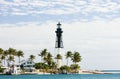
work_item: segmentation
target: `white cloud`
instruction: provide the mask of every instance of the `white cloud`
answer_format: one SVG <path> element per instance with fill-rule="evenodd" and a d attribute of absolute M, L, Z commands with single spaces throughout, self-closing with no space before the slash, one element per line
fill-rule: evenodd
<path fill-rule="evenodd" d="M 103 14 L 105 13 L 106 15 L 102 15 L 103 17 L 101 18 L 105 17 L 110 13 L 114 15 L 115 16 L 110 16 L 113 17 L 119 15 L 120 10 L 120 6 L 119 3 L 115 2 L 116 1 L 112 2 L 111 0 L 104 1 L 106 0 L 89 0 L 87 3 L 87 0 L 55 0 L 51 1 L 37 0 L 15 0 L 12 2 L 8 1 L 10 2 L 3 0 L 1 0 L 0 2 L 1 8 L 0 6 L 1 14 L 6 15 L 29 15 L 33 14 L 31 15 L 46 14 L 58 15 L 67 14 L 75 14 L 77 13 L 85 15 L 96 16 L 98 16 L 94 14 L 94 15 L 89 14 L 92 12 L 96 13 L 96 12 L 100 14 L 98 14 L 99 16 L 102 12 Z M 114 14 L 114 13 L 118 13 L 119 14 Z M 13 11 L 8 11 L 11 10 Z M 7 11 L 8 13 L 5 12 Z M 101 17 L 100 15 L 99 17 Z"/>
<path fill-rule="evenodd" d="M 19 12 L 14 12 L 10 14 L 15 15 L 27 15 L 27 13 L 21 12 L 23 13 Z"/>

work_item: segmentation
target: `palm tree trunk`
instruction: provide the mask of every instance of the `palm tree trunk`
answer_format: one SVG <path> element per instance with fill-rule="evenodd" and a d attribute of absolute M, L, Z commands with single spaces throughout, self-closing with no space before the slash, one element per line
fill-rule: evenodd
<path fill-rule="evenodd" d="M 19 58 L 19 65 L 20 63 L 20 56 Z"/>
<path fill-rule="evenodd" d="M 57 59 L 57 69 L 59 64 L 59 59 Z"/>
<path fill-rule="evenodd" d="M 42 61 L 42 56 L 41 58 L 41 63 Z"/>
<path fill-rule="evenodd" d="M 77 74 L 77 69 L 75 69 L 75 73 Z M 76 61 L 75 64 L 76 66 Z"/>
<path fill-rule="evenodd" d="M 5 58 L 4 60 L 4 67 L 5 65 Z"/>
<path fill-rule="evenodd" d="M 68 58 L 67 60 L 67 67 L 68 65 Z"/>
<path fill-rule="evenodd" d="M 9 61 L 7 61 L 7 66 L 10 67 Z"/>
<path fill-rule="evenodd" d="M 19 69 L 20 67 L 20 56 L 19 58 Z"/>

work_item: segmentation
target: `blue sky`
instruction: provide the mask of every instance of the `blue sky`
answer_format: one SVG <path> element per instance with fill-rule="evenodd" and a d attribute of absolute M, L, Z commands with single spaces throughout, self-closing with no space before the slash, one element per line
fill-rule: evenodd
<path fill-rule="evenodd" d="M 119 13 L 120 15 L 119 5 L 120 1 L 118 0 L 51 0 L 53 1 L 45 0 L 1 0 L 0 3 L 0 17 L 1 15 L 0 22 L 3 23 L 26 22 L 33 21 L 31 22 L 36 21 L 34 22 L 38 21 L 38 22 L 42 21 L 44 22 L 50 20 L 56 21 L 57 20 L 61 20 L 59 19 L 66 21 L 64 22 L 77 20 L 80 21 L 89 21 L 94 20 L 100 18 L 110 20 L 117 18 L 120 16 Z"/>
<path fill-rule="evenodd" d="M 44 48 L 48 48 L 47 49 L 54 54 L 56 52 L 54 48 L 55 42 L 55 34 L 56 24 L 60 21 L 61 21 L 63 30 L 64 31 L 63 35 L 64 47 L 65 47 L 62 53 L 65 53 L 67 50 L 78 51 L 80 52 L 83 58 L 82 62 L 80 63 L 82 68 L 85 69 L 120 69 L 120 64 L 118 64 L 120 59 L 120 53 L 119 55 L 120 49 L 119 50 L 120 44 L 120 31 L 119 33 L 120 26 L 119 28 L 120 20 L 120 1 L 118 0 L 0 0 L 0 47 L 6 49 L 10 47 L 23 50 L 25 53 L 25 58 L 27 58 L 29 54 L 34 54 L 37 56 L 36 60 L 38 61 L 40 57 L 36 55 Z"/>

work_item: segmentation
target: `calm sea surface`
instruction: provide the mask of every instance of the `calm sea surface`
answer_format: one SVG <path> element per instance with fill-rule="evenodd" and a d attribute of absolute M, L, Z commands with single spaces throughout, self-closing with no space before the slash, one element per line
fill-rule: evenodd
<path fill-rule="evenodd" d="M 13 75 L 14 76 L 10 75 L 0 75 L 0 79 L 120 79 L 120 74 L 84 74 L 80 75 L 82 74 L 77 75 L 79 74 L 66 75 L 62 74 L 64 75 L 15 75 L 17 76 Z"/>

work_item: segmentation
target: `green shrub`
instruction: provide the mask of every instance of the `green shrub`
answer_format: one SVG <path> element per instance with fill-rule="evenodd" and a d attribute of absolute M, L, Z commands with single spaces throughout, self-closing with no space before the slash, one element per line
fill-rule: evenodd
<path fill-rule="evenodd" d="M 3 70 L 0 66 L 0 72 L 3 72 Z"/>
<path fill-rule="evenodd" d="M 64 72 L 69 72 L 70 71 L 70 67 L 66 65 L 60 67 L 60 71 L 62 72 L 66 71 Z"/>

